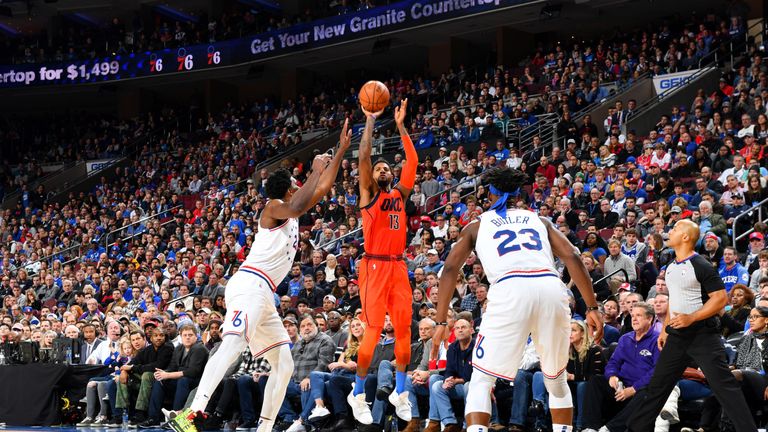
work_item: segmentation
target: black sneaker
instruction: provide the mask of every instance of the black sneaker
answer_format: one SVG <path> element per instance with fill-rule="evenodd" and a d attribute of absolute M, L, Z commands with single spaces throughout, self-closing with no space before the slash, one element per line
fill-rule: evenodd
<path fill-rule="evenodd" d="M 237 426 L 236 430 L 241 431 L 245 431 L 257 428 L 258 425 L 257 422 L 250 420 L 252 421 L 247 421 Z"/>
<path fill-rule="evenodd" d="M 376 394 L 376 399 L 382 401 L 387 401 L 389 395 L 393 392 L 393 388 L 388 386 L 382 386 L 377 389 Z"/>
<path fill-rule="evenodd" d="M 150 418 L 147 419 L 147 420 L 138 425 L 139 430 L 140 429 L 152 429 L 159 428 L 160 426 L 160 421 L 156 419 Z"/>

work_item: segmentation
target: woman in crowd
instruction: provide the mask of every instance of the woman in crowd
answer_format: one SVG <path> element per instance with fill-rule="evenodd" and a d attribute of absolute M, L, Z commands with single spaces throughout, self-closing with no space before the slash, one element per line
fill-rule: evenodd
<path fill-rule="evenodd" d="M 765 345 L 768 333 L 768 307 L 756 307 L 749 312 L 750 330 L 741 340 L 738 346 L 735 362 L 736 369 L 732 372 L 742 384 L 742 389 L 754 414 L 763 407 L 763 403 L 768 395 L 768 381 L 764 372 L 768 369 L 768 349 Z"/>
<path fill-rule="evenodd" d="M 726 308 L 726 312 L 721 318 L 723 329 L 723 335 L 726 336 L 743 330 L 750 314 L 751 306 L 754 299 L 754 295 L 753 291 L 743 284 L 735 284 L 729 293 L 730 303 Z"/>
<path fill-rule="evenodd" d="M 357 355 L 365 328 L 363 322 L 357 318 L 353 318 L 349 325 L 349 332 L 345 349 L 338 360 L 327 365 L 329 372 L 312 371 L 309 376 L 311 396 L 315 403 L 308 420 L 322 419 L 332 414 L 325 405 L 324 399 L 327 395 L 333 403 L 334 415 L 338 418 L 347 418 L 347 404 L 345 398 L 353 383 L 357 366 Z M 334 389 L 326 395 L 326 382 Z"/>
<path fill-rule="evenodd" d="M 583 403 L 587 383 L 592 376 L 603 373 L 605 365 L 601 347 L 594 344 L 591 334 L 583 320 L 572 320 L 571 325 L 569 359 L 566 369 L 568 382 L 574 402 L 575 419 L 574 424 L 574 430 L 582 430 Z"/>
<path fill-rule="evenodd" d="M 592 232 L 587 234 L 584 241 L 584 247 L 583 252 L 589 252 L 595 260 L 596 259 L 599 263 L 599 267 L 601 270 L 607 256 L 607 246 L 600 236 L 596 233 Z"/>

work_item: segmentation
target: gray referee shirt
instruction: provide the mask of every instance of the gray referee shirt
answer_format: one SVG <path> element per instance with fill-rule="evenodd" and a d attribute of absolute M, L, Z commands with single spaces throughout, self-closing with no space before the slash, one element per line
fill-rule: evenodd
<path fill-rule="evenodd" d="M 672 314 L 677 313 L 690 314 L 700 309 L 709 298 L 709 293 L 725 289 L 722 280 L 711 264 L 702 256 L 695 254 L 680 262 L 674 260 L 669 263 L 666 272 L 665 278 L 669 293 L 669 310 Z"/>

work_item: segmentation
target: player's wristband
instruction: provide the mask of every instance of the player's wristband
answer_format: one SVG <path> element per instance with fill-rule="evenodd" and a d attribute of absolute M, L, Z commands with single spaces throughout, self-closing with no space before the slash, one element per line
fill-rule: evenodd
<path fill-rule="evenodd" d="M 586 311 L 588 312 L 593 311 L 599 311 L 599 307 L 598 306 L 595 306 L 591 307 L 587 307 Z"/>
<path fill-rule="evenodd" d="M 444 321 L 442 322 L 435 322 L 436 326 L 447 326 L 448 324 L 448 323 Z"/>

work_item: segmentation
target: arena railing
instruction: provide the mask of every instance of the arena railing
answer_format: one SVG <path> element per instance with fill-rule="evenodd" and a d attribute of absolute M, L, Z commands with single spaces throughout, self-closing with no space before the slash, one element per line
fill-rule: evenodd
<path fill-rule="evenodd" d="M 733 239 L 732 243 L 734 248 L 736 247 L 738 241 L 748 236 L 753 232 L 755 232 L 754 223 L 752 224 L 752 228 L 736 236 L 738 223 L 742 218 L 753 216 L 753 212 L 756 210 L 758 215 L 757 222 L 765 222 L 768 218 L 768 214 L 764 219 L 763 214 L 763 207 L 768 205 L 768 197 L 757 204 L 742 212 L 734 218 L 731 229 L 731 236 Z"/>
<path fill-rule="evenodd" d="M 84 247 L 80 242 L 71 246 L 61 250 L 57 251 L 26 264 L 22 267 L 31 275 L 37 273 L 32 270 L 37 263 L 47 262 L 49 266 L 60 257 L 63 259 L 65 258 L 65 253 L 72 250 Z"/>
<path fill-rule="evenodd" d="M 111 236 L 122 231 L 126 230 L 132 226 L 140 224 L 143 222 L 151 220 L 163 215 L 173 214 L 173 212 L 183 208 L 183 204 L 181 204 L 165 210 L 156 213 L 142 218 L 121 227 L 113 230 L 104 235 L 104 246 L 106 250 L 109 246 L 109 241 Z"/>
<path fill-rule="evenodd" d="M 629 280 L 628 274 L 626 270 L 622 268 L 619 268 L 609 274 L 604 276 L 596 281 L 593 282 L 593 286 L 594 286 L 604 281 L 608 280 L 613 276 L 621 272 L 624 276 L 626 282 L 630 281 Z"/>

